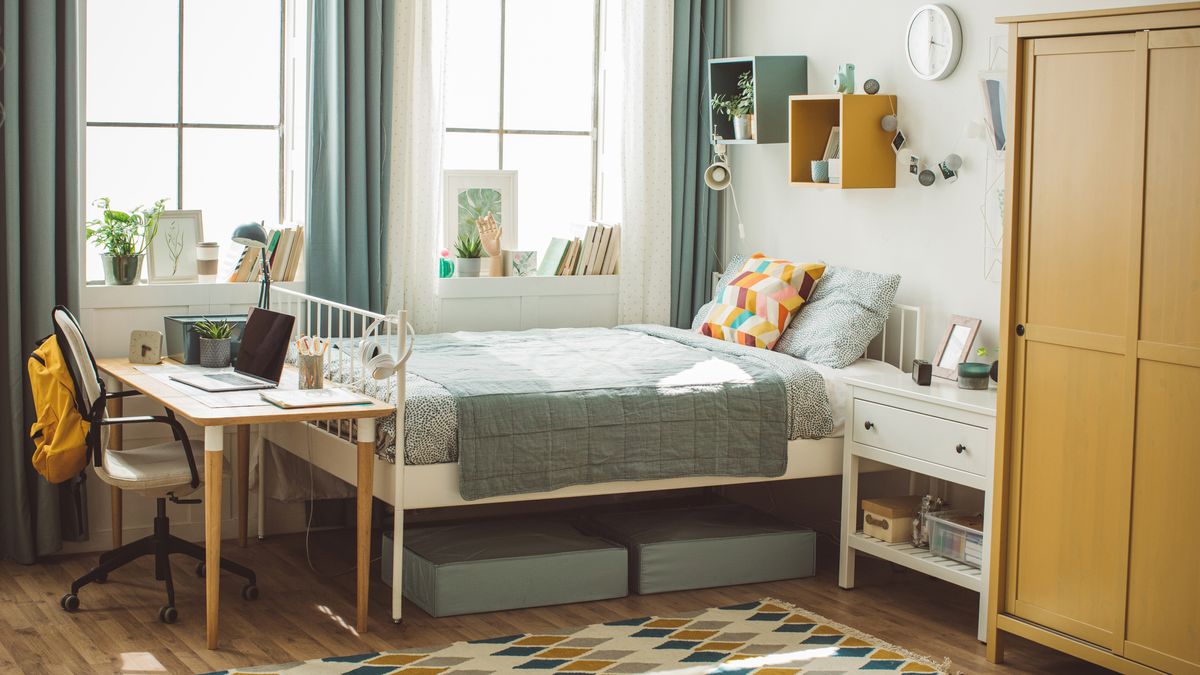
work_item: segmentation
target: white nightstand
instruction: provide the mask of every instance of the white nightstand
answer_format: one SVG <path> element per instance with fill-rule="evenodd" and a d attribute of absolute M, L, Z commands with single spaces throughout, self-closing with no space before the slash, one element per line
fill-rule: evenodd
<path fill-rule="evenodd" d="M 995 436 L 996 390 L 962 390 L 956 383 L 934 377 L 931 386 L 918 386 L 908 373 L 847 379 L 851 392 L 844 443 L 842 528 L 839 585 L 848 589 L 854 586 L 856 552 L 866 553 L 978 592 L 980 596 L 978 638 L 985 641 L 990 549 L 993 455 Z M 984 541 L 982 569 L 972 567 L 905 543 L 890 544 L 868 536 L 859 529 L 859 503 L 858 484 L 860 459 L 867 459 L 984 491 Z"/>

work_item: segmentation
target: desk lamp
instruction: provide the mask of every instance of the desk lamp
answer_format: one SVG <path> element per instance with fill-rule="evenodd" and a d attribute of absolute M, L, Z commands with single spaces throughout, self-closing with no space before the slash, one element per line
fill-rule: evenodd
<path fill-rule="evenodd" d="M 262 277 L 260 294 L 258 306 L 264 309 L 269 309 L 271 278 L 267 250 L 269 238 L 263 223 L 257 223 L 253 222 L 237 226 L 232 235 L 232 242 L 251 248 L 260 249 L 262 258 Z"/>

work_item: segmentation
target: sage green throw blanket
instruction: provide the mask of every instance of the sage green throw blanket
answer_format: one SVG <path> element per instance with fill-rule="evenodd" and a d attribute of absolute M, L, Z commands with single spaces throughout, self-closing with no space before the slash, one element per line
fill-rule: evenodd
<path fill-rule="evenodd" d="M 693 476 L 776 476 L 785 472 L 795 388 L 804 389 L 821 427 L 823 418 L 833 425 L 821 376 L 793 357 L 722 342 L 691 332 L 656 326 L 626 326 L 615 329 L 599 328 L 460 333 L 417 336 L 408 370 L 442 386 L 454 396 L 457 409 L 460 493 L 466 499 L 552 490 L 571 485 L 626 480 L 645 480 Z"/>

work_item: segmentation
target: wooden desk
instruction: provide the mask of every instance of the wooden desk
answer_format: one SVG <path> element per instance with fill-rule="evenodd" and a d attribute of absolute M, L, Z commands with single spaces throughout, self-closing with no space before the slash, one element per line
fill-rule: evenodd
<path fill-rule="evenodd" d="M 245 469 L 248 465 L 249 425 L 344 419 L 357 419 L 358 430 L 357 463 L 357 630 L 361 633 L 367 630 L 371 521 L 376 419 L 395 412 L 395 406 L 376 401 L 366 405 L 336 406 L 301 409 L 283 409 L 272 406 L 255 406 L 222 408 L 210 407 L 152 375 L 140 371 L 125 358 L 97 359 L 98 369 L 116 383 L 115 391 L 124 388 L 135 390 L 175 412 L 178 416 L 204 428 L 204 492 L 206 571 L 205 580 L 207 645 L 212 650 L 218 646 L 219 579 L 220 575 L 222 458 L 225 426 L 236 426 L 240 457 L 239 481 L 245 481 Z M 241 510 L 240 539 L 245 537 L 245 497 L 242 489 L 239 506 Z"/>

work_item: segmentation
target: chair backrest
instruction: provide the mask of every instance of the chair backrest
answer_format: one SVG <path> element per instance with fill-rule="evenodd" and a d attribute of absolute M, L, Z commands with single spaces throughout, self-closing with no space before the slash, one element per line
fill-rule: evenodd
<path fill-rule="evenodd" d="M 95 366 L 93 357 L 76 319 L 66 308 L 60 306 L 55 308 L 53 316 L 57 332 L 65 338 L 66 344 L 59 345 L 71 366 L 77 388 L 81 387 L 85 402 L 89 406 L 101 396 L 103 390 L 100 378 Z M 85 409 L 80 412 L 86 415 L 91 411 Z"/>

